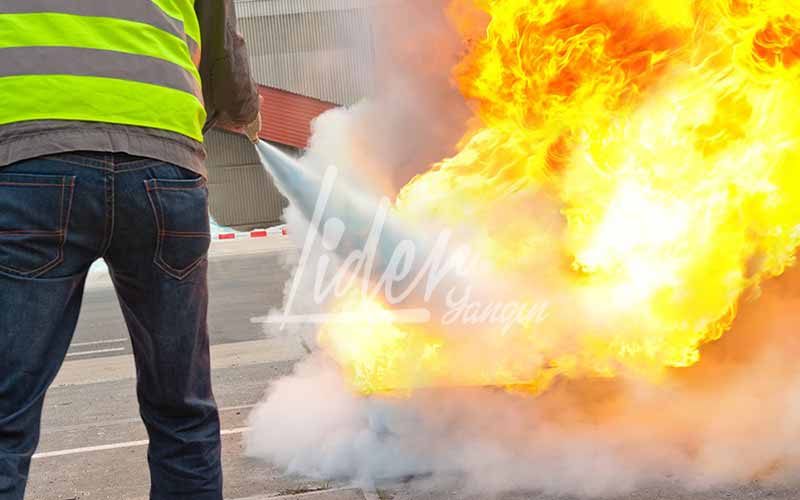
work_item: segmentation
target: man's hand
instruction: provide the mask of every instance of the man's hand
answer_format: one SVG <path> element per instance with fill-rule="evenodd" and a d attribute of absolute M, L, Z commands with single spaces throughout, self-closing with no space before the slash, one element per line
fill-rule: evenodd
<path fill-rule="evenodd" d="M 262 118 L 260 110 L 263 102 L 263 97 L 259 95 L 259 111 L 256 119 L 245 127 L 244 131 L 247 136 L 254 144 L 258 142 L 260 138 L 260 133 L 262 129 Z"/>
<path fill-rule="evenodd" d="M 260 138 L 259 135 L 262 127 L 261 114 L 259 111 L 257 118 L 252 122 L 245 127 L 244 131 L 247 136 L 254 144 L 258 142 Z"/>

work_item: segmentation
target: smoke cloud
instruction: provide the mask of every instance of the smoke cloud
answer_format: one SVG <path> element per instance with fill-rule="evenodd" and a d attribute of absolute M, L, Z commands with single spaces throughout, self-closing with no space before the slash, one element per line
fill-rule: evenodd
<path fill-rule="evenodd" d="M 320 478 L 347 478 L 363 484 L 412 475 L 426 476 L 432 488 L 455 481 L 463 491 L 488 496 L 519 489 L 593 497 L 618 494 L 667 481 L 688 489 L 704 489 L 757 480 L 787 482 L 799 476 L 800 454 L 795 444 L 800 437 L 800 338 L 795 333 L 800 321 L 800 272 L 792 271 L 753 292 L 743 304 L 732 329 L 719 341 L 705 347 L 698 365 L 670 373 L 666 380 L 652 383 L 624 375 L 614 379 L 557 380 L 546 392 L 537 396 L 506 389 L 480 387 L 420 390 L 408 395 L 365 397 L 354 392 L 335 363 L 319 350 L 297 365 L 293 374 L 272 384 L 260 406 L 252 414 L 247 454 L 273 462 L 292 472 Z M 376 15 L 379 34 L 376 95 L 351 108 L 332 111 L 317 119 L 309 152 L 300 162 L 311 171 L 322 173 L 330 163 L 340 167 L 345 183 L 357 190 L 391 197 L 412 177 L 455 151 L 456 144 L 470 126 L 468 106 L 451 83 L 450 71 L 466 48 L 445 12 L 448 1 L 415 0 Z M 304 216 L 291 206 L 285 214 L 292 233 L 300 245 L 309 227 Z M 312 301 L 308 292 L 293 307 L 294 314 L 326 312 L 329 304 Z M 313 272 L 303 272 L 294 259 L 288 263 L 303 280 L 295 285 L 302 291 L 313 290 Z M 291 327 L 279 334 L 302 335 L 312 347 L 316 327 Z M 544 218 L 557 218 L 551 205 L 524 207 Z M 493 294 L 501 294 L 487 279 L 477 278 Z M 315 247 L 310 262 L 325 253 L 323 247 Z"/>
<path fill-rule="evenodd" d="M 668 384 L 652 385 L 626 379 L 561 381 L 540 397 L 491 388 L 435 389 L 418 391 L 409 398 L 382 396 L 362 397 L 353 393 L 332 361 L 319 352 L 297 366 L 295 374 L 272 385 L 263 404 L 252 414 L 248 454 L 278 463 L 290 471 L 323 478 L 350 478 L 362 484 L 412 475 L 428 476 L 431 488 L 456 481 L 465 492 L 488 496 L 519 489 L 592 497 L 622 493 L 668 481 L 690 490 L 741 484 L 756 480 L 780 483 L 794 482 L 800 470 L 800 459 L 795 444 L 800 437 L 800 371 L 796 362 L 800 347 L 795 325 L 800 324 L 800 273 L 796 272 L 768 285 L 759 300 L 745 306 L 732 331 L 717 344 L 709 345 L 700 364 L 673 377 Z"/>

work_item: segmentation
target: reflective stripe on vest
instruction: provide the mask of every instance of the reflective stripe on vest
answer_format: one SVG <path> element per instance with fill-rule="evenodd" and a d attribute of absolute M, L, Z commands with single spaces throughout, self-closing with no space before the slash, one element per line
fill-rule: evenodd
<path fill-rule="evenodd" d="M 85 120 L 142 126 L 174 131 L 201 141 L 205 117 L 200 79 L 196 64 L 200 56 L 199 30 L 192 0 L 127 0 L 121 3 L 101 0 L 2 0 L 0 6 L 0 124 L 41 119 Z"/>
<path fill-rule="evenodd" d="M 158 1 L 154 2 L 161 9 L 142 8 L 142 3 L 133 1 L 119 2 L 111 2 L 107 0 L 83 0 L 79 1 L 71 0 L 3 0 L 0 6 L 0 14 L 43 13 L 57 13 L 99 17 L 114 18 L 138 22 L 152 26 L 180 38 L 186 37 L 186 41 L 193 56 L 199 56 L 199 43 L 200 37 L 199 28 L 190 3 L 181 0 L 180 4 L 190 6 L 189 11 L 182 13 L 180 7 L 174 7 L 174 2 Z M 184 24 L 183 19 L 187 18 L 188 13 L 190 22 Z M 180 14 L 179 18 L 173 17 L 175 13 Z"/>

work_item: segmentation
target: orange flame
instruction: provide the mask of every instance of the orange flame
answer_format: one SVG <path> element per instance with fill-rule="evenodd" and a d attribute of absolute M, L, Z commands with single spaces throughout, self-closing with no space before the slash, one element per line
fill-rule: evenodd
<path fill-rule="evenodd" d="M 473 103 L 477 126 L 462 139 L 457 156 L 444 160 L 406 186 L 396 201 L 398 213 L 410 220 L 437 220 L 457 226 L 465 220 L 492 230 L 467 237 L 513 297 L 524 301 L 545 298 L 559 304 L 543 324 L 520 323 L 508 334 L 486 325 L 478 335 L 463 339 L 439 325 L 409 326 L 386 323 L 324 328 L 321 344 L 345 369 L 355 387 L 364 392 L 435 385 L 525 385 L 539 392 L 555 377 L 638 375 L 656 381 L 671 367 L 687 367 L 699 361 L 701 345 L 719 338 L 731 325 L 741 296 L 793 264 L 800 237 L 800 32 L 800 2 L 793 0 L 645 0 L 472 0 L 490 19 L 483 38 L 475 44 L 453 74 L 464 96 Z M 365 299 L 355 289 L 339 307 L 381 313 L 387 305 Z M 458 19 L 463 26 L 477 17 Z"/>

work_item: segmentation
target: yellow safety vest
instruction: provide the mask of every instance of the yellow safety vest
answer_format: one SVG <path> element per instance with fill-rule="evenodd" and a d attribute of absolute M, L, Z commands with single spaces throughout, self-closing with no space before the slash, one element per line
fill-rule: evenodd
<path fill-rule="evenodd" d="M 75 120 L 140 126 L 172 131 L 202 142 L 202 128 L 206 118 L 198 69 L 201 48 L 200 31 L 192 0 L 0 0 L 0 125 L 31 120 Z"/>

